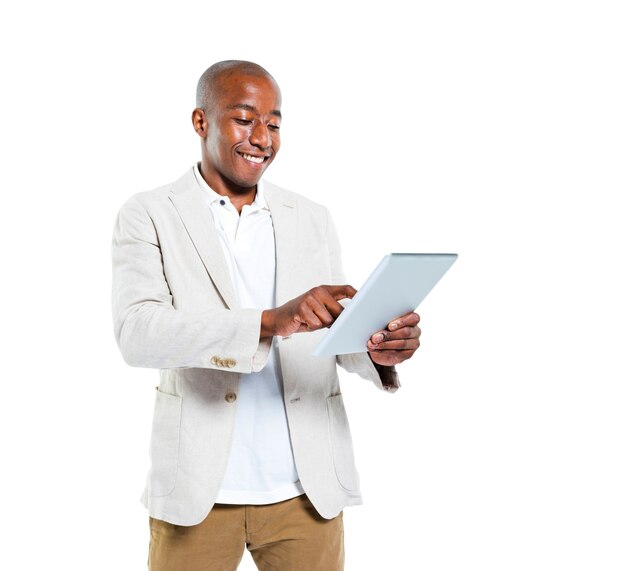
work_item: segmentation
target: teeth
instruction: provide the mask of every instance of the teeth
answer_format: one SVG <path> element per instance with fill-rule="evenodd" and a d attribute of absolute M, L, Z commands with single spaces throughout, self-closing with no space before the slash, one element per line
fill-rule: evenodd
<path fill-rule="evenodd" d="M 255 157 L 248 154 L 242 153 L 242 155 L 246 160 L 259 164 L 263 162 L 265 158 L 261 157 Z"/>

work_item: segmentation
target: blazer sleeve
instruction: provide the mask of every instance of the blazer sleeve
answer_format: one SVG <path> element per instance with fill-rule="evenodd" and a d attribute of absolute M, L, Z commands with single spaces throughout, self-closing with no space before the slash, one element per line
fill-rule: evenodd
<path fill-rule="evenodd" d="M 377 388 L 390 392 L 395 392 L 401 387 L 398 374 L 394 366 L 380 366 L 373 363 L 367 352 L 337 355 L 337 363 L 347 371 L 356 373 L 364 379 L 372 381 Z M 341 249 L 336 229 L 329 211 L 327 209 L 327 229 L 329 256 L 331 267 L 331 279 L 333 284 L 346 284 L 346 279 L 342 268 Z"/>
<path fill-rule="evenodd" d="M 257 309 L 229 309 L 220 307 L 198 312 L 182 311 L 175 308 L 164 272 L 158 234 L 151 217 L 137 198 L 133 197 L 122 206 L 115 222 L 112 243 L 112 305 L 114 334 L 124 360 L 131 366 L 165 369 L 197 367 L 244 373 L 261 370 L 267 361 L 271 344 L 271 338 L 259 340 L 262 311 Z"/>

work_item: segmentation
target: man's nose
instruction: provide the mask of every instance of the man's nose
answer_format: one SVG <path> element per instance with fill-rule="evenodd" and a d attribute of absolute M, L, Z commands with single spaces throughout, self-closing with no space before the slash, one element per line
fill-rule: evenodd
<path fill-rule="evenodd" d="M 263 150 L 269 149 L 270 145 L 270 136 L 268 127 L 264 124 L 258 121 L 254 126 L 250 135 L 249 140 L 251 144 Z"/>

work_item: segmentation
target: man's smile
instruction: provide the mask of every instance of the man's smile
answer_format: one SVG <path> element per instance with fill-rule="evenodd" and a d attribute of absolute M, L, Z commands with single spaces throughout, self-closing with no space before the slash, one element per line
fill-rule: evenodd
<path fill-rule="evenodd" d="M 270 158 L 269 156 L 255 156 L 250 154 L 237 151 L 237 153 L 247 161 L 256 164 L 261 164 Z"/>

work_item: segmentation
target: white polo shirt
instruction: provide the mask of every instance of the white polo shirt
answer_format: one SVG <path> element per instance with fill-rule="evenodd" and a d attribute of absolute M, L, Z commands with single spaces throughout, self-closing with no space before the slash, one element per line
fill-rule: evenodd
<path fill-rule="evenodd" d="M 236 405 L 236 420 L 228 464 L 216 502 L 231 504 L 269 504 L 289 499 L 304 493 L 299 481 L 294 461 L 283 397 L 283 391 L 276 351 L 276 346 L 273 342 L 267 363 L 261 371 L 242 375 Z M 240 307 L 266 309 L 275 307 L 275 244 L 271 215 L 263 195 L 263 183 L 259 181 L 254 202 L 250 205 L 244 205 L 240 216 L 228 197 L 219 195 L 211 189 L 203 178 L 196 163 L 194 173 L 200 186 L 206 193 L 207 201 L 230 273 Z"/>

